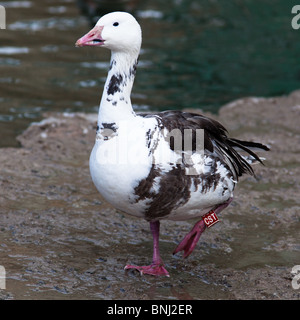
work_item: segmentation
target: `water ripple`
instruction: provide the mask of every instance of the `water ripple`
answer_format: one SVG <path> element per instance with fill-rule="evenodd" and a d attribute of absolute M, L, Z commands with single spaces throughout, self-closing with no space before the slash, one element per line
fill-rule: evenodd
<path fill-rule="evenodd" d="M 30 1 L 5 1 L 1 2 L 1 5 L 6 8 L 27 8 L 32 7 L 32 2 Z"/>
<path fill-rule="evenodd" d="M 56 17 L 53 17 L 44 19 L 36 20 L 30 20 L 18 21 L 8 25 L 8 29 L 11 30 L 22 30 L 39 31 L 47 29 L 69 30 L 72 29 L 76 28 L 81 24 L 85 25 L 86 21 L 84 17 L 70 18 L 61 17 L 61 18 Z"/>
<path fill-rule="evenodd" d="M 16 54 L 29 53 L 29 48 L 25 47 L 12 47 L 9 46 L 5 47 L 0 47 L 0 54 L 4 54 L 7 55 Z"/>

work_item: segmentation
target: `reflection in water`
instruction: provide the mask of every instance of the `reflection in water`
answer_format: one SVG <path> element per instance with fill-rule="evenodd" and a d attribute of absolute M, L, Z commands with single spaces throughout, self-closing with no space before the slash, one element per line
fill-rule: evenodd
<path fill-rule="evenodd" d="M 154 110 L 196 108 L 216 112 L 220 106 L 237 98 L 251 95 L 256 96 L 269 96 L 285 94 L 300 87 L 300 82 L 298 61 L 300 44 L 297 38 L 298 33 L 291 28 L 289 16 L 291 9 L 288 1 L 265 0 L 256 2 L 238 0 L 234 2 L 223 2 L 207 0 L 164 1 L 158 0 L 146 1 L 130 0 L 80 0 L 76 1 L 54 0 L 42 5 L 36 0 L 30 1 L 7 1 L 2 3 L 7 9 L 7 29 L 1 31 L 0 62 L 1 69 L 0 82 L 0 134 L 6 138 L 0 141 L 0 146 L 17 146 L 16 135 L 26 128 L 33 119 L 41 119 L 43 111 L 74 112 L 97 112 L 109 60 L 109 51 L 87 48 L 79 50 L 74 47 L 74 41 L 87 32 L 99 17 L 108 11 L 124 10 L 133 13 L 139 21 L 143 30 L 143 43 L 136 80 L 133 90 L 133 104 L 137 110 Z"/>

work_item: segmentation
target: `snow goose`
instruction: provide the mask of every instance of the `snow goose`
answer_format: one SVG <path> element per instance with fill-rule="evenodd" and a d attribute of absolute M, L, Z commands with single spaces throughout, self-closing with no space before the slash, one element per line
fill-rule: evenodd
<path fill-rule="evenodd" d="M 170 276 L 159 254 L 159 234 L 160 220 L 168 219 L 177 221 L 195 218 L 200 219 L 173 252 L 183 251 L 186 258 L 193 250 L 205 228 L 218 221 L 217 214 L 227 207 L 232 200 L 234 189 L 240 176 L 245 173 L 253 175 L 252 162 L 261 162 L 260 158 L 250 149 L 254 147 L 268 151 L 268 147 L 260 143 L 243 141 L 228 137 L 226 129 L 218 122 L 203 115 L 178 111 L 168 111 L 151 114 L 136 114 L 132 107 L 130 96 L 136 72 L 142 37 L 140 25 L 131 14 L 124 12 L 114 12 L 105 15 L 99 19 L 94 28 L 76 42 L 76 47 L 91 46 L 107 48 L 111 50 L 110 66 L 105 84 L 99 109 L 95 144 L 90 156 L 90 171 L 93 182 L 103 198 L 119 210 L 128 214 L 145 219 L 149 222 L 153 238 L 153 263 L 147 266 L 126 265 L 124 269 L 136 269 L 142 274 L 161 275 Z M 236 148 L 246 152 L 248 157 L 241 155 Z"/>

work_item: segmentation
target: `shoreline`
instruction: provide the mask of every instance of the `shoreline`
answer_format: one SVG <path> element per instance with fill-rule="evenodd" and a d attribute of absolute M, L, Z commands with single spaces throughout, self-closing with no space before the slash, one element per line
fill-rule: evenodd
<path fill-rule="evenodd" d="M 270 98 L 245 97 L 222 106 L 217 115 L 201 112 L 220 121 L 228 130 L 231 137 L 262 142 L 271 146 L 271 151 L 261 155 L 267 158 L 265 166 L 254 165 L 257 180 L 249 176 L 242 177 L 237 186 L 233 204 L 220 215 L 220 223 L 204 233 L 191 257 L 185 261 L 180 255 L 172 257 L 172 251 L 192 225 L 189 221 L 177 222 L 163 221 L 161 229 L 161 253 L 170 272 L 170 278 L 142 278 L 135 273 L 127 273 L 122 269 L 127 262 L 147 263 L 151 256 L 151 235 L 146 222 L 120 213 L 103 201 L 91 181 L 88 165 L 89 155 L 94 143 L 97 116 L 93 114 L 74 113 L 70 114 L 46 113 L 43 121 L 31 124 L 17 139 L 23 145 L 19 148 L 2 148 L 0 154 L 1 231 L 0 244 L 1 265 L 5 267 L 7 275 L 6 290 L 0 290 L 0 299 L 128 299 L 300 299 L 300 291 L 293 289 L 291 269 L 299 262 L 296 258 L 300 250 L 299 228 L 300 142 L 299 120 L 300 116 L 300 89 L 286 96 Z"/>

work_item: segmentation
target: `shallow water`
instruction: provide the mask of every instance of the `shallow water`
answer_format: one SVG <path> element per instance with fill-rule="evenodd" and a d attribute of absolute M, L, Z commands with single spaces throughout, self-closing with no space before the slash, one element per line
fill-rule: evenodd
<path fill-rule="evenodd" d="M 259 96 L 271 96 L 289 93 L 300 86 L 298 57 L 300 52 L 299 31 L 292 29 L 291 25 L 293 1 L 270 0 L 248 1 L 179 0 L 165 1 L 160 0 L 144 1 L 89 1 L 96 4 L 97 11 L 87 7 L 84 1 L 54 0 L 41 4 L 36 0 L 29 1 L 6 1 L 1 4 L 6 7 L 7 29 L 1 30 L 0 65 L 0 131 L 1 137 L 0 146 L 18 146 L 15 136 L 19 134 L 33 121 L 37 121 L 45 111 L 76 111 L 93 112 L 97 110 L 107 70 L 109 55 L 106 51 L 93 48 L 74 48 L 74 42 L 91 28 L 98 16 L 110 11 L 121 10 L 132 12 L 139 20 L 143 29 L 143 45 L 137 77 L 133 92 L 133 103 L 137 110 L 153 110 L 195 108 L 216 112 L 221 105 L 239 97 L 252 95 Z"/>

